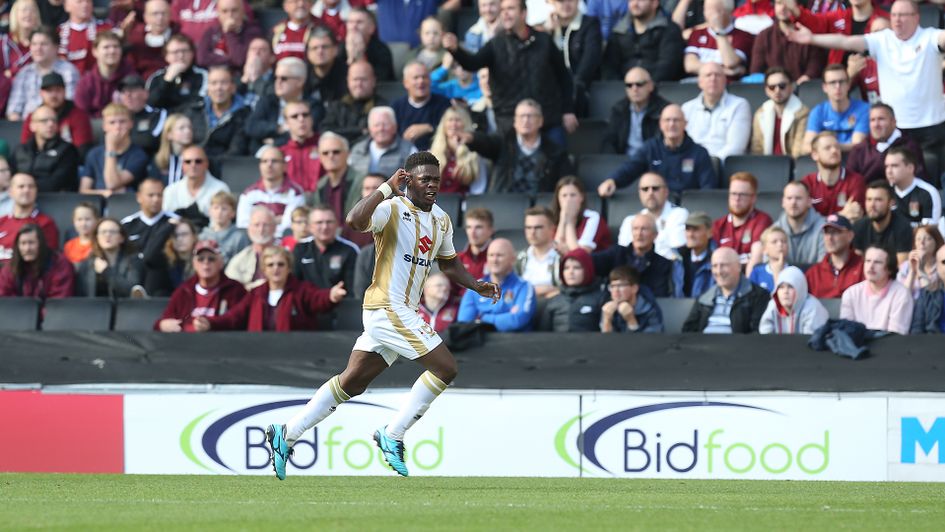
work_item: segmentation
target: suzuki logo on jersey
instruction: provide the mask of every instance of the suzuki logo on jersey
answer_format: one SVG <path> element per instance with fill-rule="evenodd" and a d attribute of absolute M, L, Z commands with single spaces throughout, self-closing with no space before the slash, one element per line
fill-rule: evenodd
<path fill-rule="evenodd" d="M 403 258 L 406 262 L 415 264 L 419 266 L 428 268 L 432 266 L 432 260 L 420 257 L 415 257 L 409 254 L 404 254 Z"/>
<path fill-rule="evenodd" d="M 424 236 L 420 238 L 418 248 L 421 253 L 428 253 L 432 247 L 433 243 L 429 237 Z"/>

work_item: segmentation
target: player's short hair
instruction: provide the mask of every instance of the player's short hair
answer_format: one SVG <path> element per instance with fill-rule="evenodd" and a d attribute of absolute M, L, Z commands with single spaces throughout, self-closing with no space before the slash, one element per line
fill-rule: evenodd
<path fill-rule="evenodd" d="M 404 169 L 410 172 L 419 166 L 423 166 L 430 165 L 439 168 L 439 161 L 433 154 L 428 151 L 421 151 L 409 155 L 406 159 L 404 165 Z"/>
<path fill-rule="evenodd" d="M 879 109 L 884 110 L 892 117 L 895 118 L 895 113 L 892 107 L 886 103 L 882 102 L 876 102 L 870 106 L 870 111 Z"/>
<path fill-rule="evenodd" d="M 885 191 L 887 198 L 891 200 L 894 196 L 892 188 L 890 184 L 886 180 L 882 179 L 872 180 L 867 186 L 867 189 L 876 189 Z"/>
<path fill-rule="evenodd" d="M 193 41 L 187 35 L 180 33 L 173 33 L 168 39 L 164 46 L 163 52 L 166 56 L 169 46 L 173 43 L 176 42 L 187 45 L 192 53 L 195 53 L 195 45 Z"/>
<path fill-rule="evenodd" d="M 264 263 L 265 260 L 273 256 L 280 256 L 285 259 L 289 268 L 291 268 L 293 264 L 293 259 L 291 254 L 287 249 L 280 245 L 268 245 L 262 252 L 260 258 L 260 263 Z"/>
<path fill-rule="evenodd" d="M 729 179 L 731 184 L 733 182 L 740 181 L 749 183 L 754 193 L 757 193 L 758 187 L 758 183 L 757 179 L 754 175 L 749 172 L 741 171 L 742 172 L 737 172 L 731 175 Z"/>
<path fill-rule="evenodd" d="M 798 187 L 804 190 L 807 195 L 810 196 L 810 190 L 807 184 L 800 180 L 795 180 L 790 182 L 782 189 L 786 191 L 787 188 L 793 186 Z"/>
<path fill-rule="evenodd" d="M 779 74 L 781 74 L 787 77 L 789 85 L 794 83 L 787 71 L 783 67 L 775 66 L 776 67 L 771 67 L 766 70 L 764 80 L 766 83 L 770 77 Z"/>
<path fill-rule="evenodd" d="M 613 282 L 616 281 L 624 281 L 632 285 L 639 285 L 641 280 L 640 272 L 631 266 L 623 265 L 614 268 L 609 275 L 609 281 Z"/>
<path fill-rule="evenodd" d="M 133 117 L 132 111 L 125 106 L 119 103 L 114 103 L 114 102 L 107 105 L 102 111 L 102 115 L 103 119 L 112 116 L 121 114 L 126 116 L 130 121 Z"/>
<path fill-rule="evenodd" d="M 291 216 L 293 219 L 298 215 L 302 215 L 305 219 L 307 224 L 308 217 L 311 211 L 310 207 L 303 205 L 301 205 L 292 210 Z"/>
<path fill-rule="evenodd" d="M 837 139 L 836 133 L 829 131 L 821 131 L 815 135 L 811 142 L 812 148 L 816 148 L 819 144 L 820 140 L 827 138 L 832 138 Z"/>
<path fill-rule="evenodd" d="M 51 41 L 54 45 L 58 46 L 60 43 L 58 32 L 54 31 L 46 26 L 41 26 L 30 33 L 30 41 L 37 34 L 43 35 Z"/>
<path fill-rule="evenodd" d="M 320 204 L 314 206 L 310 208 L 309 215 L 313 214 L 320 211 L 330 213 L 337 222 L 337 217 L 334 210 L 330 205 L 324 204 Z"/>
<path fill-rule="evenodd" d="M 779 233 L 787 239 L 788 237 L 787 232 L 782 228 L 776 225 L 772 225 L 765 229 L 760 236 L 760 241 L 764 244 L 766 244 L 768 239 L 774 234 Z"/>
<path fill-rule="evenodd" d="M 897 254 L 893 249 L 877 244 L 868 245 L 864 252 L 864 257 L 869 249 L 876 249 L 882 251 L 886 254 L 885 266 L 889 274 L 889 278 L 894 279 L 898 273 L 898 265 Z"/>
<path fill-rule="evenodd" d="M 904 163 L 914 167 L 917 166 L 917 158 L 913 152 L 903 145 L 890 147 L 885 153 L 885 157 L 892 155 L 900 155 L 902 158 Z"/>
<path fill-rule="evenodd" d="M 330 40 L 332 46 L 338 46 L 338 40 L 332 31 L 326 27 L 319 25 L 314 28 L 310 33 L 306 43 L 306 49 L 313 39 L 322 39 L 326 38 Z"/>
<path fill-rule="evenodd" d="M 90 202 L 86 201 L 82 201 L 74 206 L 72 213 L 73 213 L 73 218 L 79 209 L 88 209 L 92 211 L 95 219 L 97 220 L 100 216 L 99 208 L 95 206 Z"/>
<path fill-rule="evenodd" d="M 346 153 L 350 151 L 350 144 L 347 138 L 331 131 L 326 131 L 321 134 L 318 145 L 321 146 L 322 141 L 329 140 L 335 140 L 341 143 Z"/>
<path fill-rule="evenodd" d="M 844 65 L 838 63 L 834 63 L 829 65 L 824 69 L 822 78 L 825 78 L 828 72 L 839 72 L 843 74 L 845 78 L 849 79 L 849 75 Z"/>
<path fill-rule="evenodd" d="M 237 207 L 237 200 L 230 192 L 220 190 L 211 197 L 210 204 L 211 206 L 217 204 L 226 204 L 235 211 Z"/>
<path fill-rule="evenodd" d="M 545 216 L 553 225 L 555 222 L 555 215 L 549 207 L 542 205 L 536 205 L 525 210 L 525 216 Z"/>
<path fill-rule="evenodd" d="M 160 185 L 162 189 L 166 187 L 165 186 L 162 180 L 154 177 L 148 176 L 143 179 L 138 185 L 139 191 L 144 184 L 149 183 Z"/>
<path fill-rule="evenodd" d="M 111 31 L 104 31 L 96 34 L 93 43 L 93 48 L 97 48 L 100 43 L 107 41 L 112 41 L 121 44 L 121 39 L 118 35 Z"/>
<path fill-rule="evenodd" d="M 481 207 L 477 208 L 474 208 L 465 213 L 465 219 L 472 219 L 482 221 L 487 223 L 490 227 L 494 227 L 494 219 L 493 215 L 490 210 Z"/>

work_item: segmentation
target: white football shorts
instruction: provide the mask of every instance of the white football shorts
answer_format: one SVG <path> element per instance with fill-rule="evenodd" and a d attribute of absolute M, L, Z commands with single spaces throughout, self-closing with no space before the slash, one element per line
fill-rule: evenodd
<path fill-rule="evenodd" d="M 362 316 L 364 331 L 355 343 L 353 349 L 368 352 L 375 352 L 381 355 L 390 366 L 400 356 L 413 360 L 423 356 L 438 346 L 443 341 L 434 330 L 421 316 L 418 312 L 408 308 L 403 307 L 396 309 L 389 308 L 381 309 L 365 309 Z"/>

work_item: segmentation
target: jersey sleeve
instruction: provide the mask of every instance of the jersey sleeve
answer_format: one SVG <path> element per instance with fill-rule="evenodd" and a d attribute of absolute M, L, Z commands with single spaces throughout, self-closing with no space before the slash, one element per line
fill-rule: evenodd
<path fill-rule="evenodd" d="M 370 232 L 377 233 L 382 232 L 389 221 L 393 210 L 392 201 L 388 200 L 383 201 L 377 206 L 372 214 L 371 223 L 368 229 Z"/>
<path fill-rule="evenodd" d="M 446 225 L 446 229 L 440 246 L 437 253 L 437 259 L 451 259 L 457 256 L 453 243 L 453 225 L 450 216 L 445 214 Z"/>

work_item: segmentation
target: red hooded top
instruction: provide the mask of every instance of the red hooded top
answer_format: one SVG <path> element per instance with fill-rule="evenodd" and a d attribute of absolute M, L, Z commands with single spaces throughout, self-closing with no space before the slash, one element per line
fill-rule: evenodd
<path fill-rule="evenodd" d="M 196 286 L 199 279 L 194 275 L 179 286 L 172 294 L 168 305 L 161 316 L 154 324 L 154 330 L 159 330 L 160 321 L 166 319 L 182 319 L 182 328 L 188 331 L 192 330 L 192 324 L 195 313 L 197 302 Z M 207 317 L 224 315 L 239 304 L 245 297 L 247 293 L 242 284 L 225 276 L 221 273 L 221 278 L 216 288 L 219 292 L 215 309 L 206 309 L 200 314 Z"/>
<path fill-rule="evenodd" d="M 595 282 L 596 273 L 594 267 L 593 261 L 590 254 L 584 248 L 578 248 L 569 252 L 562 257 L 559 266 L 559 277 L 564 286 L 564 271 L 565 263 L 569 258 L 578 261 L 582 266 L 584 270 L 584 277 L 583 281 L 579 286 L 588 286 Z"/>
<path fill-rule="evenodd" d="M 43 300 L 50 298 L 65 298 L 74 296 L 75 270 L 71 262 L 60 254 L 54 253 L 50 256 L 48 266 L 40 276 L 28 276 L 18 281 L 13 275 L 9 265 L 3 267 L 0 271 L 0 297 L 31 297 Z"/>
<path fill-rule="evenodd" d="M 317 326 L 317 318 L 320 313 L 330 312 L 335 305 L 329 298 L 330 290 L 318 288 L 309 282 L 299 280 L 290 275 L 285 286 L 283 294 L 276 306 L 274 319 L 276 331 L 282 332 L 301 330 L 315 330 Z M 221 316 L 208 318 L 212 330 L 245 330 L 251 332 L 270 330 L 266 328 L 269 290 L 267 282 L 248 293 L 232 310 Z"/>

